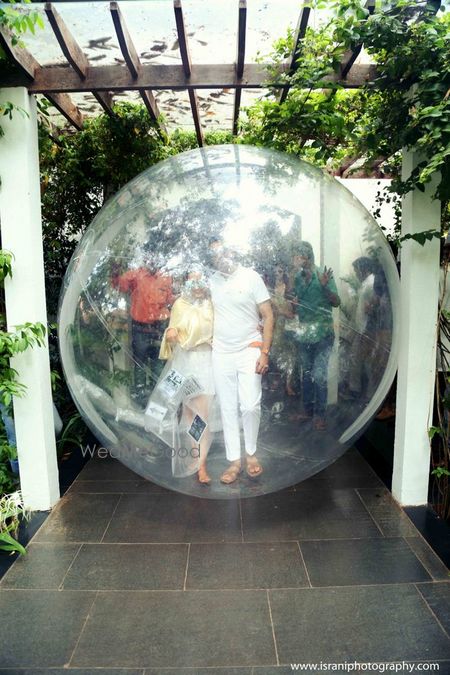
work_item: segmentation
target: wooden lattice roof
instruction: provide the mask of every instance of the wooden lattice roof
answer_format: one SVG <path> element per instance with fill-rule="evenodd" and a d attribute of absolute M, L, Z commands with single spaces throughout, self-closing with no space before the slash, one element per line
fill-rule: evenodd
<path fill-rule="evenodd" d="M 138 50 L 119 3 L 115 1 L 109 3 L 109 12 L 122 57 L 107 65 L 100 65 L 81 48 L 79 37 L 72 33 L 54 3 L 45 3 L 45 13 L 64 59 L 62 63 L 42 63 L 26 48 L 13 46 L 10 35 L 0 31 L 0 43 L 8 55 L 9 66 L 3 67 L 0 76 L 0 87 L 25 85 L 30 93 L 44 95 L 76 129 L 82 128 L 85 115 L 74 99 L 77 94 L 90 94 L 106 113 L 113 115 L 113 100 L 125 92 L 134 92 L 144 103 L 150 116 L 164 129 L 157 98 L 163 92 L 176 92 L 177 97 L 186 91 L 199 145 L 203 145 L 203 132 L 209 120 L 205 119 L 207 104 L 199 97 L 209 89 L 233 95 L 233 112 L 230 126 L 236 134 L 243 92 L 253 90 L 262 91 L 267 88 L 267 72 L 264 64 L 246 61 L 246 44 L 248 33 L 247 0 L 228 1 L 229 10 L 236 15 L 235 41 L 236 53 L 234 61 L 226 63 L 195 63 L 191 57 L 190 36 L 187 29 L 181 0 L 173 0 L 173 20 L 181 63 L 157 63 L 146 61 Z M 359 45 L 344 55 L 339 73 L 330 75 L 329 80 L 340 81 L 344 87 L 355 88 L 375 77 L 375 65 L 355 62 L 363 47 Z M 295 32 L 295 49 L 285 68 L 287 72 L 294 70 L 311 13 L 309 6 L 300 9 Z M 286 98 L 289 88 L 280 80 L 279 88 L 281 101 Z M 143 10 L 151 16 L 153 3 L 148 1 Z M 87 3 L 79 2 L 80 12 L 85 11 Z M 92 44 L 98 39 L 92 26 Z M 368 0 L 366 6 L 371 8 L 375 0 Z M 216 47 L 220 54 L 221 46 L 219 42 Z"/>

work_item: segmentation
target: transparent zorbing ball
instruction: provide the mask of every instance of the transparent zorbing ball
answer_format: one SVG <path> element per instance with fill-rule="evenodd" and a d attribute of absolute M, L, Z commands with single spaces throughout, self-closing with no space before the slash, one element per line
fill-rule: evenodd
<path fill-rule="evenodd" d="M 297 484 L 335 461 L 361 433 L 382 404 L 395 374 L 398 324 L 398 277 L 395 262 L 385 239 L 373 218 L 355 197 L 337 181 L 311 165 L 284 154 L 248 146 L 222 145 L 187 152 L 154 165 L 127 184 L 101 209 L 80 242 L 67 271 L 60 303 L 59 331 L 62 360 L 71 393 L 86 422 L 102 446 L 139 475 L 175 491 L 207 498 L 229 498 L 261 495 Z M 263 340 L 267 340 L 271 311 L 275 322 L 268 370 L 261 377 L 254 373 Z M 242 455 L 243 471 L 231 485 L 219 481 L 230 460 Z M 245 471 L 247 450 L 263 469 L 259 476 L 250 478 Z M 211 484 L 200 484 L 197 475 L 199 463 L 205 456 Z"/>

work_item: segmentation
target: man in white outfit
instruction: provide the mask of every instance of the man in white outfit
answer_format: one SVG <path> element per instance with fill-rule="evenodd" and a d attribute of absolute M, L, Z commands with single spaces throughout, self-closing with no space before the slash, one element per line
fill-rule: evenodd
<path fill-rule="evenodd" d="M 225 248 L 220 240 L 215 240 L 210 243 L 211 261 L 216 270 L 210 281 L 211 296 L 214 310 L 214 324 L 212 361 L 215 386 L 220 406 L 227 460 L 231 463 L 221 477 L 221 481 L 228 484 L 234 482 L 241 471 L 241 451 L 239 413 L 241 414 L 246 456 L 246 474 L 252 478 L 260 475 L 263 469 L 256 455 L 258 434 L 261 414 L 261 378 L 268 370 L 269 356 L 274 322 L 269 293 L 260 275 L 253 270 L 237 264 L 229 250 Z M 263 331 L 261 336 L 260 324 L 262 320 Z"/>

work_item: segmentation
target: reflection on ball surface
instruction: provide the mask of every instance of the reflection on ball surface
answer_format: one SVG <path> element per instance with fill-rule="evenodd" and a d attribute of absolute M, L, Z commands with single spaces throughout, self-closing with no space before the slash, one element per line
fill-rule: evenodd
<path fill-rule="evenodd" d="M 312 166 L 287 155 L 253 147 L 226 145 L 191 151 L 163 161 L 133 179 L 102 208 L 80 242 L 66 274 L 59 312 L 60 349 L 67 381 L 80 412 L 101 444 L 137 474 L 180 492 L 212 499 L 259 495 L 290 486 L 320 471 L 341 455 L 372 418 L 389 390 L 396 366 L 398 273 L 388 245 L 371 215 L 339 182 Z"/>

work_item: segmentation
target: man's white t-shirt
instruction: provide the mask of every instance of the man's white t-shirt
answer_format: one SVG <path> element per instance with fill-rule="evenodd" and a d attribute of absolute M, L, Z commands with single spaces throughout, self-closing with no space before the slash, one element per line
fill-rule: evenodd
<path fill-rule="evenodd" d="M 260 275 L 252 269 L 239 266 L 234 272 L 226 276 L 219 272 L 214 273 L 210 281 L 210 287 L 214 313 L 213 350 L 220 352 L 236 352 L 248 347 L 251 342 L 261 341 L 262 337 L 259 328 L 260 315 L 258 309 L 258 305 L 270 299 L 270 295 Z"/>

